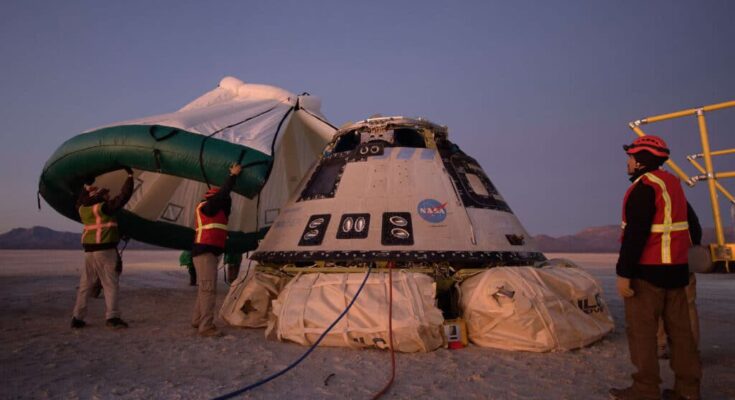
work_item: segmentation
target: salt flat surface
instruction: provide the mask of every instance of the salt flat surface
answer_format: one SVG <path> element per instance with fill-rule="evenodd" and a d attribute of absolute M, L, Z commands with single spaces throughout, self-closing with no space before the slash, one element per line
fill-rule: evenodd
<path fill-rule="evenodd" d="M 111 331 L 104 327 L 104 300 L 91 299 L 87 327 L 77 332 L 68 328 L 84 254 L 80 251 L 0 251 L 0 398 L 67 399 L 189 399 L 209 398 L 228 393 L 286 367 L 307 349 L 295 344 L 266 341 L 262 329 L 230 328 L 220 321 L 225 338 L 199 338 L 188 324 L 196 288 L 189 286 L 187 271 L 178 266 L 178 251 L 125 251 L 125 269 L 121 278 L 121 307 L 124 319 L 130 323 L 129 330 Z M 622 302 L 614 292 L 614 254 L 546 254 L 550 258 L 569 258 L 600 280 L 606 300 L 616 322 L 616 331 L 589 347 L 570 352 L 538 354 L 487 349 L 473 346 L 460 350 L 441 349 L 430 353 L 397 354 L 396 380 L 384 399 L 607 399 L 608 387 L 627 385 L 632 368 L 628 360 Z M 369 399 L 390 379 L 390 354 L 385 351 L 319 347 L 297 369 L 240 397 L 251 399 Z M 701 351 L 704 368 L 703 396 L 707 399 L 735 399 L 735 275 L 698 275 L 698 298 L 702 335 Z M 674 379 L 665 360 L 661 364 L 665 387 L 670 387 Z M 227 292 L 220 274 L 219 305 Z"/>

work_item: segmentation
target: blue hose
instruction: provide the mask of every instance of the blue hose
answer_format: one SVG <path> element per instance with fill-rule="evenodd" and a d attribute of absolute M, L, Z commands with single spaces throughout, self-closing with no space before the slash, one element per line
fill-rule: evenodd
<path fill-rule="evenodd" d="M 358 297 L 364 287 L 373 268 L 373 264 L 370 265 L 364 279 L 353 298 L 345 309 L 330 326 L 326 329 L 312 346 L 308 350 L 289 366 L 282 370 L 257 382 L 245 387 L 221 396 L 215 398 L 212 400 L 223 400 L 228 399 L 246 392 L 262 385 L 283 375 L 295 367 L 305 359 L 319 344 L 324 338 L 333 328 L 346 314 L 352 306 Z"/>

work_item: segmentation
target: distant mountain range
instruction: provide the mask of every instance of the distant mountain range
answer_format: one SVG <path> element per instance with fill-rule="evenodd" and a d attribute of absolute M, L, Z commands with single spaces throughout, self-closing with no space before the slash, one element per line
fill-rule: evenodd
<path fill-rule="evenodd" d="M 575 234 L 556 237 L 541 234 L 533 237 L 542 252 L 573 252 L 608 253 L 618 252 L 620 247 L 619 239 L 620 235 L 620 226 L 608 225 L 609 226 L 593 227 L 585 229 Z"/>
<path fill-rule="evenodd" d="M 619 251 L 619 243 L 620 227 L 615 225 L 587 228 L 575 234 L 557 237 L 552 237 L 544 234 L 533 236 L 542 252 L 570 252 L 593 253 L 615 253 Z M 0 235 L 0 249 L 81 249 L 81 233 L 55 231 L 45 227 L 36 226 L 31 228 L 16 228 Z M 162 249 L 159 247 L 132 240 L 129 244 L 128 249 Z M 712 243 L 715 237 L 713 228 L 705 228 L 703 235 L 703 243 Z M 734 236 L 732 228 L 727 228 L 726 233 L 727 241 L 732 243 Z"/>
<path fill-rule="evenodd" d="M 619 242 L 621 231 L 620 226 L 614 225 L 606 225 L 608 226 L 593 227 L 585 229 L 575 234 L 558 237 L 553 237 L 541 234 L 534 237 L 541 251 L 546 252 L 570 252 L 593 253 L 618 253 L 620 246 Z M 715 242 L 715 235 L 714 228 L 704 228 L 702 242 L 704 244 Z M 726 241 L 731 242 L 735 236 L 732 228 L 725 228 Z"/>
<path fill-rule="evenodd" d="M 31 228 L 16 228 L 0 235 L 0 249 L 81 249 L 81 233 L 65 232 L 56 231 L 45 227 L 36 226 Z M 159 247 L 131 240 L 126 248 L 131 249 L 162 249 Z"/>

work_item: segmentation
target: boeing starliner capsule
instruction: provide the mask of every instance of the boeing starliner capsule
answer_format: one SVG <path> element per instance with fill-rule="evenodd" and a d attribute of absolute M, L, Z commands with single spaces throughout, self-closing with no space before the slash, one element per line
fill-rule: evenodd
<path fill-rule="evenodd" d="M 337 266 L 378 261 L 395 261 L 397 267 L 438 264 L 449 265 L 454 271 L 464 268 L 485 268 L 499 266 L 533 265 L 546 259 L 476 160 L 466 154 L 448 139 L 447 128 L 425 120 L 397 116 L 370 118 L 341 128 L 324 150 L 320 159 L 307 174 L 251 258 L 263 264 L 290 264 L 296 266 L 324 262 Z"/>
<path fill-rule="evenodd" d="M 527 351 L 567 350 L 591 344 L 613 329 L 614 324 L 601 297 L 602 289 L 589 274 L 565 260 L 547 260 L 474 158 L 470 157 L 448 140 L 447 128 L 422 119 L 399 117 L 378 117 L 351 124 L 339 129 L 274 221 L 265 237 L 250 258 L 259 261 L 253 273 L 242 274 L 232 285 L 219 315 L 234 326 L 266 327 L 265 337 L 308 345 L 392 349 L 403 352 L 431 351 L 440 347 L 459 348 L 470 342 L 480 346 Z"/>

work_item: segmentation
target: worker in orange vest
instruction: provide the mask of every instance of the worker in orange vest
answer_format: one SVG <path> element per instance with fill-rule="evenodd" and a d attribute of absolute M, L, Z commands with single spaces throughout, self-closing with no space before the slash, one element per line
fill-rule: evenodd
<path fill-rule="evenodd" d="M 197 206 L 195 212 L 195 234 L 194 243 L 191 251 L 198 281 L 198 290 L 191 323 L 201 336 L 210 337 L 222 336 L 214 323 L 214 312 L 216 297 L 217 268 L 219 261 L 219 257 L 224 251 L 227 235 L 229 217 L 231 209 L 231 201 L 230 192 L 242 168 L 240 164 L 233 164 L 229 170 L 230 174 L 227 180 L 221 188 L 211 188 L 205 193 L 204 198 Z"/>
<path fill-rule="evenodd" d="M 697 346 L 693 337 L 685 288 L 689 281 L 687 252 L 693 241 L 700 242 L 701 229 L 696 215 L 686 199 L 678 178 L 660 168 L 671 153 L 663 139 L 655 136 L 644 136 L 623 147 L 628 155 L 627 171 L 632 182 L 624 197 L 621 248 L 616 268 L 618 293 L 624 298 L 626 328 L 630 357 L 637 371 L 632 374 L 633 384 L 625 389 L 609 389 L 613 399 L 660 399 L 662 395 L 659 387 L 661 383 L 657 353 L 657 334 L 659 318 L 663 319 L 671 350 L 671 366 L 675 374 L 675 388 L 664 390 L 663 397 L 669 399 L 700 399 L 701 366 Z"/>
<path fill-rule="evenodd" d="M 74 330 L 87 326 L 84 320 L 87 310 L 87 301 L 93 292 L 96 282 L 100 282 L 104 291 L 106 310 L 106 326 L 115 329 L 127 328 L 128 324 L 120 318 L 121 314 L 118 307 L 119 273 L 116 269 L 120 262 L 117 247 L 120 238 L 116 215 L 130 199 L 134 189 L 133 172 L 130 168 L 125 167 L 128 175 L 119 195 L 110 200 L 109 189 L 92 186 L 93 180 L 85 184 L 77 200 L 77 208 L 81 221 L 84 226 L 81 242 L 85 253 L 85 266 L 82 270 L 78 292 L 72 317 L 71 326 Z"/>

